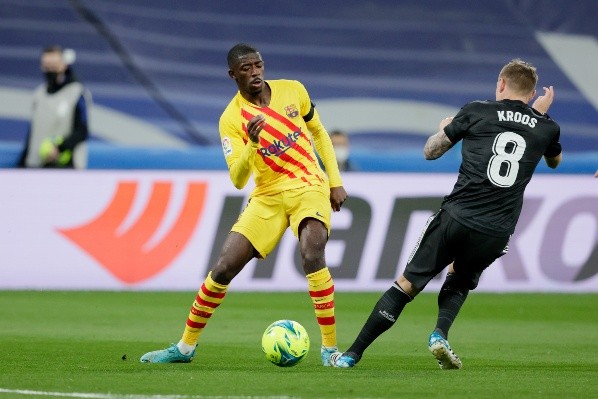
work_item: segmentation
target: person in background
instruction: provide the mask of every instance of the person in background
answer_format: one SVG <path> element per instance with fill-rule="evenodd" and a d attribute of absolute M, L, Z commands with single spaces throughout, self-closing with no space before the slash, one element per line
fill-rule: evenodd
<path fill-rule="evenodd" d="M 89 134 L 88 118 L 92 101 L 90 92 L 77 79 L 72 68 L 75 57 L 74 51 L 69 49 L 63 50 L 59 45 L 53 45 L 43 49 L 41 56 L 41 70 L 45 77 L 46 82 L 37 87 L 33 95 L 32 116 L 25 146 L 17 166 L 28 168 L 73 168 L 82 169 L 87 167 L 87 149 L 86 144 Z"/>
<path fill-rule="evenodd" d="M 336 129 L 330 132 L 330 137 L 334 150 L 340 171 L 354 171 L 355 169 L 354 165 L 350 162 L 350 143 L 348 135 L 344 131 Z"/>
<path fill-rule="evenodd" d="M 227 58 L 230 78 L 235 82 L 238 91 L 221 115 L 219 126 L 222 147 L 232 183 L 237 189 L 242 189 L 253 175 L 255 185 L 247 205 L 232 228 L 223 246 L 218 260 L 203 282 L 190 309 L 180 341 L 167 348 L 146 353 L 139 360 L 145 363 L 158 363 L 191 362 L 194 358 L 198 340 L 214 312 L 221 304 L 233 279 L 253 258 L 265 258 L 276 246 L 289 226 L 297 239 L 309 293 L 322 339 L 320 355 L 323 366 L 331 366 L 331 354 L 338 352 L 334 300 L 334 283 L 325 259 L 325 249 L 330 231 L 331 211 L 338 211 L 347 197 L 338 168 L 330 138 L 304 85 L 297 80 L 265 80 L 263 59 L 257 48 L 239 42 L 229 50 Z M 326 173 L 320 167 L 316 151 L 321 157 Z"/>
<path fill-rule="evenodd" d="M 510 238 L 514 231 L 522 209 L 524 192 L 542 158 L 550 168 L 556 168 L 562 160 L 559 125 L 546 114 L 554 95 L 553 87 L 544 87 L 544 94 L 535 101 L 532 108 L 528 105 L 535 96 L 538 77 L 535 66 L 516 58 L 502 67 L 498 76 L 495 93 L 495 101 L 474 101 L 463 106 L 456 116 L 442 119 L 437 132 L 428 139 L 424 148 L 425 159 L 432 160 L 439 158 L 462 140 L 462 160 L 457 181 L 451 193 L 444 198 L 439 211 L 430 217 L 408 261 L 404 272 L 380 298 L 351 346 L 342 354 L 333 356 L 333 366 L 345 368 L 353 367 L 361 360 L 364 352 L 379 336 L 395 324 L 406 305 L 414 299 L 436 275 L 448 268 L 446 278 L 438 294 L 438 310 L 436 326 L 428 338 L 428 349 L 436 359 L 441 369 L 458 369 L 462 367 L 462 361 L 453 351 L 448 341 L 449 331 L 470 291 L 475 289 L 483 272 L 498 258 L 507 253 Z"/>

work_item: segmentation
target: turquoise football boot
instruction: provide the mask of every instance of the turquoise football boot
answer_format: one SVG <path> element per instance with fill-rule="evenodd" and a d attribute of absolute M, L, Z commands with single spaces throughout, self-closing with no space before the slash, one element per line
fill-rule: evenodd
<path fill-rule="evenodd" d="M 336 354 L 340 354 L 337 347 L 328 347 L 322 346 L 321 349 L 321 358 L 323 366 L 327 367 L 332 366 L 333 366 L 332 360 L 331 360 L 334 356 Z"/>
<path fill-rule="evenodd" d="M 171 344 L 171 346 L 165 349 L 149 352 L 143 355 L 140 359 L 141 362 L 146 363 L 188 363 L 192 361 L 195 355 L 195 348 L 191 353 L 187 355 L 182 354 L 179 350 L 176 344 Z"/>
<path fill-rule="evenodd" d="M 454 353 L 449 344 L 447 340 L 442 337 L 439 333 L 435 331 L 430 335 L 429 340 L 429 350 L 434 356 L 436 358 L 441 369 L 459 369 L 462 367 L 462 363 L 458 356 Z"/>

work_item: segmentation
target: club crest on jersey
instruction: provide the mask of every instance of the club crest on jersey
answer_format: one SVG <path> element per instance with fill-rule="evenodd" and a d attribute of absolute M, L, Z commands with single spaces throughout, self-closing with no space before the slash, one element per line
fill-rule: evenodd
<path fill-rule="evenodd" d="M 298 116 L 299 114 L 299 112 L 295 104 L 293 104 L 286 106 L 285 109 L 286 114 L 289 118 L 293 118 Z"/>

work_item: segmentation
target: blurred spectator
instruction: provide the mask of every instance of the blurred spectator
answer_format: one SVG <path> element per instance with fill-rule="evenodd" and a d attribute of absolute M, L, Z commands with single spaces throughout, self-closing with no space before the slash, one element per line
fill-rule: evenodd
<path fill-rule="evenodd" d="M 346 133 L 342 131 L 337 129 L 330 132 L 330 136 L 340 171 L 353 171 L 357 169 L 351 163 L 349 158 L 350 154 L 350 145 L 349 138 Z"/>
<path fill-rule="evenodd" d="M 88 113 L 92 104 L 91 95 L 77 79 L 71 66 L 75 60 L 75 52 L 70 49 L 63 49 L 59 46 L 54 45 L 43 49 L 41 56 L 41 70 L 45 77 L 46 83 L 37 87 L 33 94 L 32 115 L 26 143 L 18 166 L 30 168 L 86 168 L 87 164 Z"/>

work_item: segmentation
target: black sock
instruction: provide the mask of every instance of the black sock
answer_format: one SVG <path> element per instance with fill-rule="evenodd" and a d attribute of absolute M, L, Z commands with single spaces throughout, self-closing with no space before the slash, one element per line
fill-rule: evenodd
<path fill-rule="evenodd" d="M 345 353 L 351 352 L 350 356 L 354 357 L 358 362 L 366 348 L 379 336 L 391 327 L 395 323 L 406 304 L 413 299 L 407 294 L 395 283 L 391 288 L 387 290 L 377 302 L 370 315 L 359 334 L 352 345 Z"/>
<path fill-rule="evenodd" d="M 435 330 L 441 334 L 443 338 L 448 339 L 448 332 L 458 314 L 468 295 L 469 289 L 459 286 L 455 284 L 456 279 L 453 274 L 449 274 L 446 279 L 438 295 L 438 307 L 439 309 L 437 322 Z"/>

